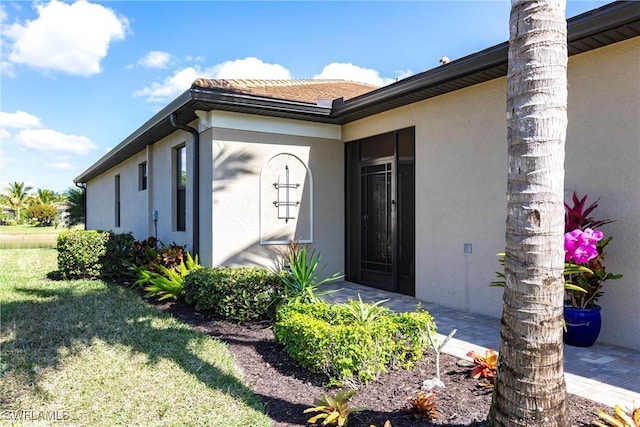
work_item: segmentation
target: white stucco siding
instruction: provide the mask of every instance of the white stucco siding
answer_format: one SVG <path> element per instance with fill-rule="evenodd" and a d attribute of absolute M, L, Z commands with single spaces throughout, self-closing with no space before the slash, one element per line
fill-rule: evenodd
<path fill-rule="evenodd" d="M 117 232 L 132 232 L 137 239 L 147 237 L 148 224 L 146 214 L 147 210 L 147 191 L 139 191 L 138 186 L 138 165 L 146 160 L 146 155 L 143 151 L 87 183 L 87 229 L 110 230 Z M 116 226 L 116 175 L 120 175 L 120 227 Z"/>
<path fill-rule="evenodd" d="M 284 246 L 278 245 L 260 244 L 260 221 L 261 209 L 269 209 L 268 213 L 277 216 L 277 208 L 270 202 L 261 204 L 260 191 L 262 166 L 276 155 L 286 153 L 294 156 L 307 165 L 313 176 L 313 240 L 311 246 L 322 253 L 323 264 L 327 264 L 325 274 L 343 270 L 344 261 L 343 146 L 339 140 L 214 128 L 212 149 L 213 165 L 212 233 L 213 237 L 212 265 L 259 265 L 273 267 L 274 254 Z M 290 220 L 297 225 L 296 236 L 306 230 L 309 218 L 304 218 Z M 307 200 L 311 195 L 300 192 L 300 200 Z"/>
<path fill-rule="evenodd" d="M 502 304 L 500 289 L 487 286 L 500 266 L 494 254 L 504 251 L 505 241 L 507 155 L 505 108 L 506 78 L 501 78 L 351 123 L 343 127 L 343 138 L 345 142 L 409 126 L 416 126 L 416 296 L 421 299 L 457 308 L 500 317 Z M 625 274 L 623 279 L 607 283 L 602 301 L 603 325 L 600 341 L 640 349 L 640 318 L 636 309 L 640 304 L 640 145 L 640 45 L 640 40 L 635 39 L 572 57 L 569 62 L 569 122 L 566 152 L 566 197 L 574 190 L 601 200 L 596 216 L 618 220 L 602 229 L 615 237 L 608 250 L 607 267 L 612 272 Z M 473 243 L 473 254 L 463 254 L 463 243 Z"/>
<path fill-rule="evenodd" d="M 416 235 L 416 296 L 420 299 L 495 316 L 501 308 L 501 291 L 487 286 L 499 265 L 495 254 L 504 251 L 504 223 L 506 215 L 506 127 L 504 115 L 504 81 L 500 80 L 459 91 L 391 111 L 344 126 L 343 135 L 347 141 L 415 125 Z M 472 243 L 472 254 L 464 254 L 464 243 Z"/>
<path fill-rule="evenodd" d="M 150 218 L 154 210 L 158 211 L 157 232 L 157 238 L 165 244 L 175 243 L 181 245 L 186 245 L 188 250 L 192 251 L 192 208 L 193 204 L 192 199 L 193 172 L 192 155 L 192 136 L 186 131 L 179 130 L 154 144 L 152 150 L 151 172 L 149 182 L 149 191 L 151 191 L 151 205 L 147 214 Z M 186 144 L 187 177 L 186 200 L 186 231 L 176 231 L 176 179 L 175 148 Z"/>
<path fill-rule="evenodd" d="M 569 120 L 565 162 L 566 174 L 565 187 L 567 198 L 574 190 L 581 195 L 587 194 L 590 201 L 600 200 L 594 217 L 612 219 L 616 222 L 601 227 L 606 236 L 614 236 L 607 248 L 606 268 L 609 272 L 625 274 L 622 279 L 606 282 L 601 300 L 603 323 L 601 340 L 632 348 L 640 349 L 640 242 L 640 38 L 635 38 L 612 46 L 572 57 L 569 64 Z"/>

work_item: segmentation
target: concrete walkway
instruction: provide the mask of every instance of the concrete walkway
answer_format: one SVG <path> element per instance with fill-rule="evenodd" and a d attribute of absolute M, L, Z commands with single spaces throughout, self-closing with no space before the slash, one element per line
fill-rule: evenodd
<path fill-rule="evenodd" d="M 635 400 L 640 406 L 640 351 L 624 348 L 598 342 L 593 347 L 583 348 L 564 346 L 565 376 L 568 392 L 609 406 L 620 404 L 630 406 Z M 325 296 L 328 302 L 345 302 L 349 299 L 358 299 L 358 293 L 364 302 L 374 302 L 389 298 L 384 305 L 397 312 L 414 311 L 418 303 L 435 318 L 438 331 L 442 339 L 454 329 L 458 330 L 442 351 L 457 357 L 468 359 L 466 355 L 470 350 L 483 351 L 488 348 L 498 351 L 500 344 L 500 320 L 483 315 L 465 312 L 418 300 L 412 297 L 380 290 L 348 282 L 341 282 L 323 286 L 323 289 L 342 289 L 341 291 Z"/>

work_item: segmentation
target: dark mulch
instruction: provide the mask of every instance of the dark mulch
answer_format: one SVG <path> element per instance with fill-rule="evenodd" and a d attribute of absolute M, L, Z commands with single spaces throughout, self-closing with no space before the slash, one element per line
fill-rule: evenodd
<path fill-rule="evenodd" d="M 196 312 L 184 302 L 158 302 L 150 298 L 148 301 L 182 321 L 207 334 L 226 343 L 243 371 L 245 382 L 263 402 L 275 427 L 306 426 L 306 421 L 310 416 L 302 411 L 312 405 L 314 399 L 326 392 L 327 377 L 313 374 L 297 366 L 274 340 L 272 331 L 266 323 L 239 325 L 215 319 L 206 314 Z M 477 385 L 477 381 L 468 377 L 468 369 L 457 366 L 455 357 L 441 354 L 441 378 L 446 387 L 436 390 L 437 407 L 441 415 L 433 421 L 412 419 L 412 415 L 403 410 L 409 398 L 415 396 L 425 379 L 432 379 L 435 375 L 435 354 L 428 354 L 411 370 L 395 369 L 370 384 L 360 387 L 351 401 L 355 406 L 364 406 L 370 410 L 351 414 L 348 426 L 381 426 L 389 419 L 394 427 L 429 426 L 486 426 L 485 420 L 491 403 L 491 391 Z M 589 426 L 594 419 L 594 408 L 602 405 L 570 394 L 567 403 L 572 426 Z"/>

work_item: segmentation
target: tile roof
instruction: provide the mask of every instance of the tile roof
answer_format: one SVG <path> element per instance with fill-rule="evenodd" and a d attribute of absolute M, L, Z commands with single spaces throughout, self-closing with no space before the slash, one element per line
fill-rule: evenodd
<path fill-rule="evenodd" d="M 192 83 L 192 88 L 211 89 L 216 89 L 227 92 L 231 92 L 263 97 L 273 98 L 313 104 L 317 104 L 319 99 L 330 100 L 341 98 L 347 100 L 377 89 L 376 86 L 344 80 L 315 79 L 293 80 L 268 80 L 246 79 L 210 79 L 198 78 Z"/>

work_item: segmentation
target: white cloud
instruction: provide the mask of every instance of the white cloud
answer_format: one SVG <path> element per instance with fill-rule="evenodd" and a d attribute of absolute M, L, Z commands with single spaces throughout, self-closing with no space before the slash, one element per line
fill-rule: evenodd
<path fill-rule="evenodd" d="M 247 57 L 247 58 L 224 62 L 208 68 L 202 68 L 198 66 L 184 68 L 176 70 L 172 76 L 167 77 L 161 82 L 155 82 L 148 86 L 133 93 L 134 96 L 147 97 L 147 102 L 158 103 L 166 103 L 191 87 L 192 82 L 199 78 L 224 79 L 291 79 L 291 74 L 287 69 L 278 64 L 268 64 L 255 57 Z"/>
<path fill-rule="evenodd" d="M 24 148 L 37 151 L 59 154 L 72 154 L 81 155 L 86 154 L 97 146 L 88 137 L 65 134 L 49 129 L 23 129 L 15 136 L 15 140 L 18 145 Z"/>
<path fill-rule="evenodd" d="M 54 162 L 56 163 L 51 163 L 44 166 L 48 169 L 57 170 L 71 170 L 74 168 L 70 163 L 66 162 Z"/>
<path fill-rule="evenodd" d="M 144 67 L 149 68 L 166 68 L 172 56 L 168 52 L 160 51 L 149 51 L 142 59 L 138 60 L 138 64 Z"/>
<path fill-rule="evenodd" d="M 187 67 L 176 71 L 173 75 L 165 78 L 161 83 L 155 82 L 149 86 L 134 92 L 133 96 L 146 97 L 148 102 L 157 103 L 163 103 L 171 100 L 189 88 L 195 79 L 203 75 L 197 68 Z"/>
<path fill-rule="evenodd" d="M 38 17 L 21 25 L 17 22 L 5 28 L 4 34 L 13 41 L 8 59 L 13 63 L 22 64 L 43 70 L 59 71 L 75 75 L 88 76 L 101 72 L 101 61 L 105 58 L 111 41 L 123 40 L 129 25 L 128 20 L 106 7 L 83 0 L 79 0 L 72 4 L 68 4 L 55 0 L 46 3 L 35 2 Z"/>
<path fill-rule="evenodd" d="M 320 74 L 314 76 L 313 79 L 341 79 L 370 84 L 376 86 L 385 86 L 396 81 L 392 78 L 385 78 L 381 77 L 378 71 L 353 65 L 352 63 L 338 63 L 334 62 L 325 66 Z"/>
<path fill-rule="evenodd" d="M 40 119 L 33 115 L 19 110 L 14 113 L 0 112 L 0 128 L 18 128 L 22 129 L 27 128 L 37 128 L 41 127 Z"/>
<path fill-rule="evenodd" d="M 204 77 L 220 79 L 291 79 L 291 73 L 285 68 L 278 64 L 268 64 L 257 58 L 253 57 L 247 57 L 247 58 L 224 62 L 211 67 L 210 76 L 202 76 Z"/>

